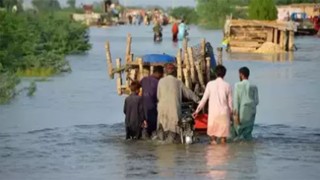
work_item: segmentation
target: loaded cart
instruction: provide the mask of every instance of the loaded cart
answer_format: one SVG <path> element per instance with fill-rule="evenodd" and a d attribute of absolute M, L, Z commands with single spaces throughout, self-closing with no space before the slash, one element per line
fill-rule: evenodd
<path fill-rule="evenodd" d="M 212 79 L 214 75 L 212 72 L 216 65 L 215 55 L 214 54 L 213 49 L 210 44 L 203 39 L 201 41 L 198 45 L 192 47 L 188 47 L 188 43 L 186 39 L 183 43 L 183 48 L 178 50 L 176 56 L 165 54 L 147 54 L 140 57 L 135 57 L 131 50 L 132 37 L 128 33 L 127 39 L 125 59 L 123 65 L 121 58 L 116 58 L 116 66 L 113 67 L 109 42 L 107 41 L 105 45 L 106 53 L 107 67 L 109 76 L 112 80 L 116 75 L 117 89 L 117 93 L 120 95 L 129 94 L 130 92 L 129 86 L 132 81 L 139 81 L 144 77 L 152 74 L 154 66 L 164 66 L 169 63 L 174 64 L 177 68 L 177 78 L 181 80 L 185 85 L 201 97 L 204 92 L 206 84 Z M 204 131 L 206 130 L 207 118 L 206 111 L 205 113 L 195 119 L 195 125 L 194 123 L 195 130 Z M 217 64 L 222 64 L 222 48 L 218 48 L 218 60 Z"/>

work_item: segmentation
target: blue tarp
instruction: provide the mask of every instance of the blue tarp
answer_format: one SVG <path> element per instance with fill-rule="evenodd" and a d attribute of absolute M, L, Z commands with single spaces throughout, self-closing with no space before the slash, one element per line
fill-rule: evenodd
<path fill-rule="evenodd" d="M 142 57 L 143 61 L 143 62 L 156 63 L 174 63 L 176 59 L 174 56 L 172 56 L 165 54 L 147 54 Z"/>

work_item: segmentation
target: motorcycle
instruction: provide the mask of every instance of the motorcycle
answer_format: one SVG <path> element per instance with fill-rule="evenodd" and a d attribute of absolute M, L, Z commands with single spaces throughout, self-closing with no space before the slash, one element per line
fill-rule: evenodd
<path fill-rule="evenodd" d="M 192 115 L 192 114 L 194 111 L 194 103 L 187 102 L 182 104 L 182 118 L 179 120 L 178 125 L 180 132 L 181 143 L 184 144 L 191 144 L 196 141 L 195 140 L 194 132 L 195 130 L 195 121 Z"/>

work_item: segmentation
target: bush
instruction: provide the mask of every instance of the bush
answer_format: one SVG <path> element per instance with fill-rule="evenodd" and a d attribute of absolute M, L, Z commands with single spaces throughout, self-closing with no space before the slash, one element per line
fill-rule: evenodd
<path fill-rule="evenodd" d="M 233 11 L 234 13 L 235 5 L 231 0 L 197 0 L 197 4 L 196 11 L 199 17 L 199 25 L 209 28 L 220 28 L 224 26 L 226 16 L 231 14 Z"/>
<path fill-rule="evenodd" d="M 18 14 L 0 13 L 0 61 L 3 69 L 15 72 L 19 69 L 22 70 L 33 68 L 54 68 L 54 72 L 60 72 L 60 69 L 63 68 L 66 63 L 64 57 L 68 54 L 82 52 L 90 49 L 89 38 L 87 31 L 87 27 L 78 23 L 73 22 L 63 16 L 59 17 L 53 14 L 48 15 L 44 14 L 41 15 L 29 13 Z"/>
<path fill-rule="evenodd" d="M 86 26 L 71 20 L 69 14 L 65 12 L 51 13 L 44 13 L 38 14 L 33 11 L 29 11 L 16 14 L 0 11 L 0 86 L 0 104 L 9 100 L 14 94 L 14 88 L 16 84 L 17 75 L 20 76 L 42 76 L 46 77 L 57 73 L 70 71 L 70 67 L 68 63 L 65 59 L 65 56 L 72 53 L 77 53 L 86 51 L 91 48 L 89 41 L 88 31 Z"/>
<path fill-rule="evenodd" d="M 250 19 L 263 20 L 276 20 L 277 18 L 277 9 L 274 0 L 251 0 L 250 4 L 249 5 L 249 17 Z"/>
<path fill-rule="evenodd" d="M 15 94 L 15 86 L 19 83 L 19 79 L 13 74 L 9 73 L 0 73 L 0 104 L 2 104 L 8 102 Z"/>
<path fill-rule="evenodd" d="M 179 19 L 184 18 L 185 22 L 189 24 L 196 24 L 198 20 L 198 16 L 194 8 L 188 7 L 179 7 L 172 9 L 170 12 L 170 16 L 171 16 L 176 19 Z"/>

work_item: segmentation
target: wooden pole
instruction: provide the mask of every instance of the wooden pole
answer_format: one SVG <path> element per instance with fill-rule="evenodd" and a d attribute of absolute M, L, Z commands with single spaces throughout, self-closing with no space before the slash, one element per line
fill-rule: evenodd
<path fill-rule="evenodd" d="M 150 65 L 150 70 L 149 75 L 152 75 L 154 71 L 154 66 L 152 65 Z"/>
<path fill-rule="evenodd" d="M 284 31 L 284 50 L 288 50 L 289 46 L 288 42 L 287 39 L 288 41 L 288 36 L 287 31 Z"/>
<path fill-rule="evenodd" d="M 131 69 L 130 72 L 130 80 L 132 80 L 136 81 L 137 79 L 137 69 Z"/>
<path fill-rule="evenodd" d="M 129 59 L 129 61 L 127 62 L 131 63 L 133 61 L 134 55 L 135 54 L 131 53 Z"/>
<path fill-rule="evenodd" d="M 142 58 L 138 58 L 139 69 L 139 73 L 140 77 L 139 78 L 139 82 L 143 77 L 143 73 L 144 75 L 143 70 L 143 62 Z"/>
<path fill-rule="evenodd" d="M 273 29 L 268 29 L 267 32 L 267 42 L 273 42 L 273 37 L 274 39 L 273 34 Z"/>
<path fill-rule="evenodd" d="M 131 83 L 130 78 L 130 70 L 126 70 L 126 79 L 125 79 L 126 81 L 125 86 L 127 90 L 130 86 L 130 81 Z"/>
<path fill-rule="evenodd" d="M 203 74 L 200 61 L 196 61 L 195 64 L 195 65 L 197 72 L 199 81 L 202 89 L 204 90 L 205 88 L 205 86 Z"/>
<path fill-rule="evenodd" d="M 189 72 L 190 67 L 190 63 L 189 62 L 187 49 L 188 47 L 188 43 L 186 37 L 183 41 L 183 49 L 184 57 L 183 62 L 186 66 L 186 67 Z"/>
<path fill-rule="evenodd" d="M 280 31 L 280 47 L 283 51 L 285 48 L 285 32 L 284 31 Z"/>
<path fill-rule="evenodd" d="M 132 42 L 131 34 L 128 34 L 127 37 L 126 52 L 126 63 L 128 63 L 130 61 L 131 57 L 130 58 L 131 54 L 131 40 Z"/>
<path fill-rule="evenodd" d="M 183 68 L 183 70 L 185 82 L 186 87 L 190 89 L 190 84 L 188 70 L 187 68 Z"/>
<path fill-rule="evenodd" d="M 111 71 L 113 71 L 112 60 L 110 50 L 110 45 L 108 40 L 105 45 L 106 53 L 107 66 L 109 77 L 112 79 L 114 79 L 114 73 Z"/>
<path fill-rule="evenodd" d="M 194 62 L 193 55 L 193 51 L 191 47 L 189 47 L 187 48 L 188 54 L 188 58 L 190 63 L 190 67 L 191 77 L 192 83 L 195 83 L 196 81 L 195 72 L 194 65 L 195 67 Z"/>
<path fill-rule="evenodd" d="M 120 96 L 122 93 L 122 82 L 121 71 L 118 72 L 117 83 L 117 91 Z M 122 59 L 118 58 L 116 60 L 116 68 L 119 69 L 120 69 L 121 65 L 121 60 Z"/>
<path fill-rule="evenodd" d="M 211 79 L 210 80 L 211 69 L 210 65 L 211 65 L 210 61 L 210 57 L 207 57 L 206 60 L 206 76 L 207 82 L 205 83 L 208 83 Z"/>
<path fill-rule="evenodd" d="M 182 81 L 182 74 L 183 76 L 182 72 L 183 74 L 182 69 L 181 54 L 181 49 L 179 49 L 177 55 L 177 78 Z"/>
<path fill-rule="evenodd" d="M 222 58 L 222 54 L 223 48 L 222 47 L 218 47 L 217 49 L 218 55 L 218 65 L 222 65 L 223 63 Z"/>
<path fill-rule="evenodd" d="M 275 28 L 273 32 L 274 33 L 273 38 L 274 36 L 273 40 L 273 43 L 278 44 L 278 29 Z"/>
<path fill-rule="evenodd" d="M 291 31 L 289 33 L 289 49 L 288 47 L 289 51 L 294 51 L 294 33 L 295 32 Z"/>
<path fill-rule="evenodd" d="M 200 49 L 201 54 L 200 58 L 202 58 L 199 60 L 204 61 L 205 61 L 205 59 L 206 53 L 205 55 L 206 46 L 205 48 L 206 40 L 204 39 L 202 39 L 200 43 L 200 45 L 201 51 Z"/>

